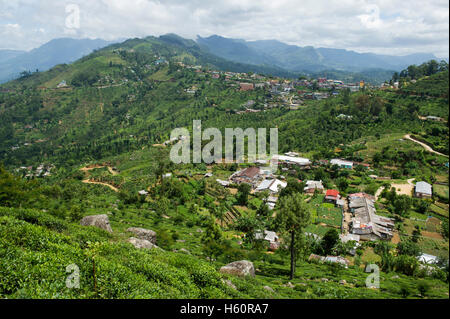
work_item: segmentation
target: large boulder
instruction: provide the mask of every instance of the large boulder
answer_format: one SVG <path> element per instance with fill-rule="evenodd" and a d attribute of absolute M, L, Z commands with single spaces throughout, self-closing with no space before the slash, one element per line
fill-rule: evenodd
<path fill-rule="evenodd" d="M 225 274 L 229 274 L 242 277 L 246 276 L 250 276 L 254 277 L 255 275 L 255 270 L 254 266 L 252 262 L 245 260 L 241 260 L 243 261 L 236 261 L 229 264 L 220 268 L 220 272 Z"/>
<path fill-rule="evenodd" d="M 147 240 L 143 239 L 135 238 L 136 237 L 132 237 L 128 239 L 128 242 L 138 249 L 148 249 L 159 248 L 159 247 Z"/>
<path fill-rule="evenodd" d="M 126 230 L 135 234 L 137 238 L 147 240 L 153 244 L 156 244 L 156 233 L 153 231 L 148 229 L 133 227 L 129 228 Z"/>
<path fill-rule="evenodd" d="M 113 232 L 109 222 L 108 216 L 105 214 L 100 214 L 102 215 L 97 215 L 85 216 L 80 222 L 81 225 L 86 226 L 94 226 L 105 230 L 111 233 Z"/>

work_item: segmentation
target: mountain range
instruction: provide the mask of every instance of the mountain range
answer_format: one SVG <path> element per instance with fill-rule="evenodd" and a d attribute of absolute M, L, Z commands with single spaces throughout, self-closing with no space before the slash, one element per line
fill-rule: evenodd
<path fill-rule="evenodd" d="M 315 48 L 311 46 L 302 47 L 294 45 L 289 45 L 276 40 L 248 41 L 239 39 L 226 38 L 214 35 L 206 38 L 198 36 L 197 41 L 203 48 L 218 56 L 237 62 L 262 65 L 273 65 L 294 72 L 319 72 L 332 69 L 342 71 L 359 72 L 371 69 L 379 69 L 399 71 L 405 68 L 409 65 L 422 63 L 429 60 L 438 58 L 433 54 L 423 53 L 412 54 L 404 56 L 398 56 L 382 55 L 370 53 L 359 53 L 352 51 L 340 49 L 326 48 Z"/>
<path fill-rule="evenodd" d="M 288 77 L 296 77 L 301 74 L 308 74 L 314 76 L 328 76 L 343 80 L 368 80 L 374 82 L 382 82 L 390 77 L 394 71 L 399 71 L 412 64 L 419 64 L 432 59 L 438 59 L 432 54 L 413 54 L 405 56 L 397 56 L 381 55 L 370 53 L 360 53 L 340 49 L 305 47 L 286 44 L 276 40 L 250 41 L 227 38 L 216 35 L 204 38 L 198 36 L 196 41 L 183 38 L 174 34 L 168 34 L 156 38 L 165 43 L 177 46 L 192 53 L 196 57 L 202 57 L 202 62 L 223 69 L 227 68 L 231 71 L 244 72 L 249 71 Z M 82 39 L 60 38 L 51 41 L 30 51 L 8 50 L 0 50 L 0 84 L 16 78 L 24 71 L 45 71 L 58 64 L 65 64 L 73 62 L 95 50 L 108 46 L 114 42 L 98 39 Z"/>

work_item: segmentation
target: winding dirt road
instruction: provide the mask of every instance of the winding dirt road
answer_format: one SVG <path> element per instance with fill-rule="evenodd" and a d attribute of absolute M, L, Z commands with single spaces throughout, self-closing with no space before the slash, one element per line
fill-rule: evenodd
<path fill-rule="evenodd" d="M 92 180 L 87 179 L 82 181 L 83 183 L 92 184 L 96 184 L 106 186 L 113 190 L 113 191 L 118 192 L 120 192 L 118 191 L 120 190 L 115 187 L 109 184 L 101 182 L 94 181 Z"/>
<path fill-rule="evenodd" d="M 80 168 L 80 170 L 84 172 L 86 174 L 88 174 L 88 170 L 89 171 L 96 168 L 100 168 L 107 167 L 108 171 L 114 176 L 118 174 L 118 172 L 114 170 L 111 166 L 103 165 L 90 165 L 92 166 L 88 166 Z M 91 179 L 85 179 L 81 181 L 84 183 L 91 184 L 95 184 L 102 185 L 108 187 L 115 192 L 119 192 L 119 189 L 114 186 L 107 183 L 101 182 L 96 181 Z"/>
<path fill-rule="evenodd" d="M 414 142 L 421 145 L 423 147 L 428 151 L 432 153 L 434 153 L 441 156 L 448 157 L 450 157 L 449 156 L 442 153 L 436 151 L 431 148 L 431 147 L 424 143 L 414 139 L 409 135 L 411 134 L 408 134 L 404 136 L 404 138 Z"/>

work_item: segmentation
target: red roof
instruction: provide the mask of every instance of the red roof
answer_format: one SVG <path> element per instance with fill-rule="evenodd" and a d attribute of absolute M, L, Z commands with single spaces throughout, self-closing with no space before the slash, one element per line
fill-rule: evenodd
<path fill-rule="evenodd" d="M 338 190 L 330 189 L 326 191 L 326 196 L 329 196 L 338 197 L 339 193 L 339 191 Z"/>

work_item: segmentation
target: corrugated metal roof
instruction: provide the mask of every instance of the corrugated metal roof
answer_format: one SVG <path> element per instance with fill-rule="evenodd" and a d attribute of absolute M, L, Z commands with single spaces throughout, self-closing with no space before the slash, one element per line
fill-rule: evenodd
<path fill-rule="evenodd" d="M 422 193 L 432 195 L 432 186 L 426 182 L 422 181 L 418 182 L 417 181 L 415 191 L 419 193 Z"/>

